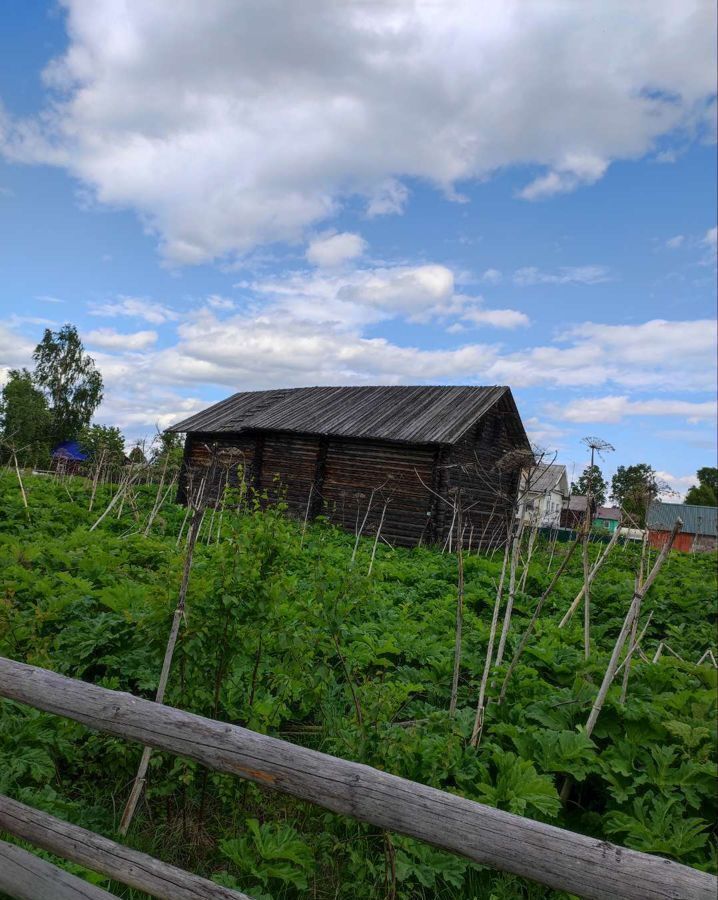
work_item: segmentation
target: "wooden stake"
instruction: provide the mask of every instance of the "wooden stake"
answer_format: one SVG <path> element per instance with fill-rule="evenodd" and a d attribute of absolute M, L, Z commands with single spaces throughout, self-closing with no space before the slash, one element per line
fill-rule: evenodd
<path fill-rule="evenodd" d="M 604 677 L 585 727 L 586 736 L 590 737 L 604 704 L 610 687 L 615 676 L 619 658 L 625 644 L 636 611 L 640 606 L 642 600 L 654 582 L 672 546 L 676 536 L 682 527 L 682 520 L 678 518 L 654 565 L 642 586 L 635 591 L 633 597 L 611 655 Z M 571 779 L 567 776 L 561 792 L 561 798 L 563 802 L 567 801 L 571 786 Z"/>
<path fill-rule="evenodd" d="M 516 582 L 516 570 L 524 525 L 522 521 L 513 537 L 510 564 L 509 593 L 495 663 L 496 667 L 500 666 L 503 659 L 507 637 L 510 626 L 515 594 Z"/>
<path fill-rule="evenodd" d="M 380 535 L 388 503 L 385 501 L 382 511 L 380 519 L 375 536 L 370 562 L 368 569 L 367 575 L 371 575 L 375 558 L 377 546 Z"/>
<path fill-rule="evenodd" d="M 179 595 L 167 644 L 158 686 L 154 702 L 163 703 L 165 691 L 168 679 L 181 621 L 184 614 L 185 604 L 193 558 L 193 555 L 203 516 L 203 510 L 196 508 L 193 514 Z M 144 786 L 152 749 L 146 746 L 143 751 L 137 774 L 120 823 L 119 832 L 122 836 L 126 835 L 132 821 L 137 804 Z"/>
<path fill-rule="evenodd" d="M 489 637 L 477 704 L 475 719 L 470 742 L 472 747 L 477 747 L 479 743 L 483 729 L 485 709 L 485 694 L 493 659 L 493 651 L 502 596 L 511 542 L 507 538 L 500 578 L 494 604 Z"/>
<path fill-rule="evenodd" d="M 458 522 L 458 545 L 457 550 L 458 572 L 457 598 L 455 632 L 454 662 L 449 711 L 450 716 L 454 716 L 456 711 L 460 670 L 462 643 L 463 611 L 464 593 L 464 574 L 462 536 L 462 501 L 460 487 L 456 499 L 456 511 Z"/>
<path fill-rule="evenodd" d="M 503 702 L 509 680 L 524 650 L 545 602 L 552 592 L 567 566 L 581 538 L 577 538 L 570 546 L 564 559 L 554 575 L 551 581 L 539 600 L 529 623 L 514 654 L 503 681 L 498 700 L 499 703 Z"/>
<path fill-rule="evenodd" d="M 619 532 L 619 527 L 614 532 L 608 544 L 598 557 L 589 575 L 589 584 L 592 583 L 606 559 L 618 540 Z M 584 585 L 579 592 L 559 624 L 559 628 L 563 628 L 570 620 L 580 603 L 584 595 L 585 587 L 585 581 Z"/>

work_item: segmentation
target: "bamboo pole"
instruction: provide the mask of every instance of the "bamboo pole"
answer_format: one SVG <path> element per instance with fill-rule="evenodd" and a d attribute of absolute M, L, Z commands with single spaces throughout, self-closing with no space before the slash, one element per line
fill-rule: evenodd
<path fill-rule="evenodd" d="M 213 720 L 0 657 L 0 696 L 78 721 L 91 728 L 191 758 L 215 770 L 232 774 L 381 828 L 402 833 L 478 862 L 592 900 L 666 900 L 670 897 L 715 900 L 717 878 L 672 861 L 625 848 L 516 815 L 367 766 L 296 745 L 231 724 Z"/>

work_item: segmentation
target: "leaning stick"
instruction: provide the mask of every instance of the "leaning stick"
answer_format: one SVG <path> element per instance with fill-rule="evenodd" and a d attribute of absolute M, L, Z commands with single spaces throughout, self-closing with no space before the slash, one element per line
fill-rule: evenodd
<path fill-rule="evenodd" d="M 509 554 L 510 543 L 507 539 L 500 578 L 493 609 L 489 638 L 480 687 L 475 719 L 470 742 L 472 747 L 478 746 L 483 728 L 485 709 L 485 694 L 492 663 L 498 616 L 500 608 Z"/>
<path fill-rule="evenodd" d="M 453 669 L 449 711 L 450 716 L 454 716 L 456 712 L 462 648 L 463 608 L 464 600 L 464 572 L 462 538 L 462 509 L 461 494 L 459 490 L 455 509 L 458 517 L 458 543 L 457 552 L 458 575 L 455 632 L 454 664 Z"/>
<path fill-rule="evenodd" d="M 505 611 L 495 664 L 498 668 L 502 661 L 512 614 L 516 585 L 516 570 L 523 531 L 523 521 L 519 526 L 517 533 L 513 535 L 513 539 L 511 553 L 509 587 L 509 594 Z"/>
<path fill-rule="evenodd" d="M 584 579 L 584 587 L 583 591 L 584 597 L 584 656 L 587 661 L 590 656 L 590 586 L 591 582 L 590 575 L 590 562 L 588 550 L 588 529 L 586 529 L 582 543 L 582 559 Z"/>
<path fill-rule="evenodd" d="M 656 561 L 642 586 L 636 589 L 611 655 L 608 665 L 585 727 L 585 735 L 590 738 L 605 701 L 610 687 L 616 674 L 619 658 L 624 646 L 635 615 L 644 597 L 654 582 L 672 546 L 676 536 L 682 527 L 682 520 L 678 518 Z M 561 792 L 561 799 L 565 802 L 568 798 L 571 786 L 571 779 L 567 776 Z"/>
<path fill-rule="evenodd" d="M 184 614 L 186 597 L 188 588 L 194 550 L 203 517 L 203 509 L 195 508 L 189 532 L 188 543 L 179 595 L 167 644 L 155 700 L 158 703 L 163 703 L 165 691 L 168 679 L 181 621 Z M 131 823 L 138 802 L 145 783 L 147 770 L 152 752 L 152 748 L 145 746 L 134 782 L 120 823 L 119 832 L 122 836 L 126 835 Z"/>
<path fill-rule="evenodd" d="M 622 683 L 620 702 L 625 703 L 631 666 L 631 657 L 635 649 L 642 638 L 651 616 L 650 617 L 637 641 L 636 634 L 641 611 L 639 606 L 637 610 L 632 623 L 629 641 L 629 650 L 624 660 L 625 668 Z M 636 587 L 640 588 L 643 582 L 645 569 L 644 570 L 645 558 L 646 536 L 644 535 L 643 545 L 639 569 L 636 582 Z"/>
<path fill-rule="evenodd" d="M 18 463 L 16 451 L 12 450 L 14 465 L 15 470 L 21 493 L 27 519 L 30 521 L 30 513 L 27 498 L 22 479 Z"/>
<path fill-rule="evenodd" d="M 567 553 L 548 586 L 538 601 L 534 612 L 515 652 L 503 681 L 498 698 L 499 704 L 503 701 L 510 678 L 513 673 L 524 650 L 545 602 L 555 587 L 559 579 L 565 570 L 579 542 L 580 536 L 570 546 Z"/>
<path fill-rule="evenodd" d="M 377 546 L 383 524 L 388 503 L 388 501 L 384 503 L 384 504 L 374 540 L 370 562 L 368 569 L 367 575 L 371 575 L 375 558 Z"/>
<path fill-rule="evenodd" d="M 604 563 L 608 555 L 613 548 L 619 536 L 619 527 L 614 532 L 608 544 L 604 550 L 599 556 L 589 574 L 589 584 L 593 581 Z M 584 580 L 584 585 L 579 592 L 559 624 L 559 628 L 563 628 L 570 620 L 583 598 L 586 585 Z"/>
<path fill-rule="evenodd" d="M 629 671 L 633 655 L 638 650 L 639 646 L 643 639 L 653 617 L 653 612 L 651 612 L 648 617 L 646 622 L 640 633 L 636 638 L 632 628 L 632 634 L 629 640 L 629 648 L 624 659 L 618 666 L 616 672 L 616 676 L 624 668 L 624 677 L 621 694 L 620 702 L 625 703 L 627 684 L 628 680 L 626 676 Z M 634 624 L 636 623 L 638 617 L 635 617 Z"/>

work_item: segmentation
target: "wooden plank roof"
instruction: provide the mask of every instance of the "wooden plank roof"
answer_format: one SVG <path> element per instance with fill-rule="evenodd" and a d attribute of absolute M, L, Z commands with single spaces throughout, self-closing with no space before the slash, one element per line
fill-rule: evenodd
<path fill-rule="evenodd" d="M 529 445 L 508 386 L 361 386 L 357 387 L 308 387 L 237 393 L 205 410 L 171 426 L 168 431 L 181 432 L 223 433 L 250 430 L 274 430 L 349 437 L 381 439 L 417 443 L 454 443 L 498 401 L 506 395 L 515 418 L 520 443 Z"/>

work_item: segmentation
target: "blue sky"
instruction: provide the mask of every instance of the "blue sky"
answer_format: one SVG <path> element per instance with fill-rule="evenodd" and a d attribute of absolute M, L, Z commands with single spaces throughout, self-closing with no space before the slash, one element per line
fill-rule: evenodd
<path fill-rule="evenodd" d="M 75 322 L 104 374 L 107 392 L 97 420 L 118 425 L 133 440 L 236 390 L 288 385 L 374 383 L 509 383 L 532 438 L 573 469 L 585 465 L 581 437 L 596 434 L 616 446 L 604 467 L 648 461 L 682 494 L 699 465 L 715 465 L 716 203 L 714 3 L 594 4 L 488 3 L 478 18 L 473 4 L 324 4 L 302 8 L 286 3 L 121 3 L 110 0 L 72 0 L 64 4 L 10 1 L 0 39 L 0 371 L 26 364 L 43 328 Z"/>

